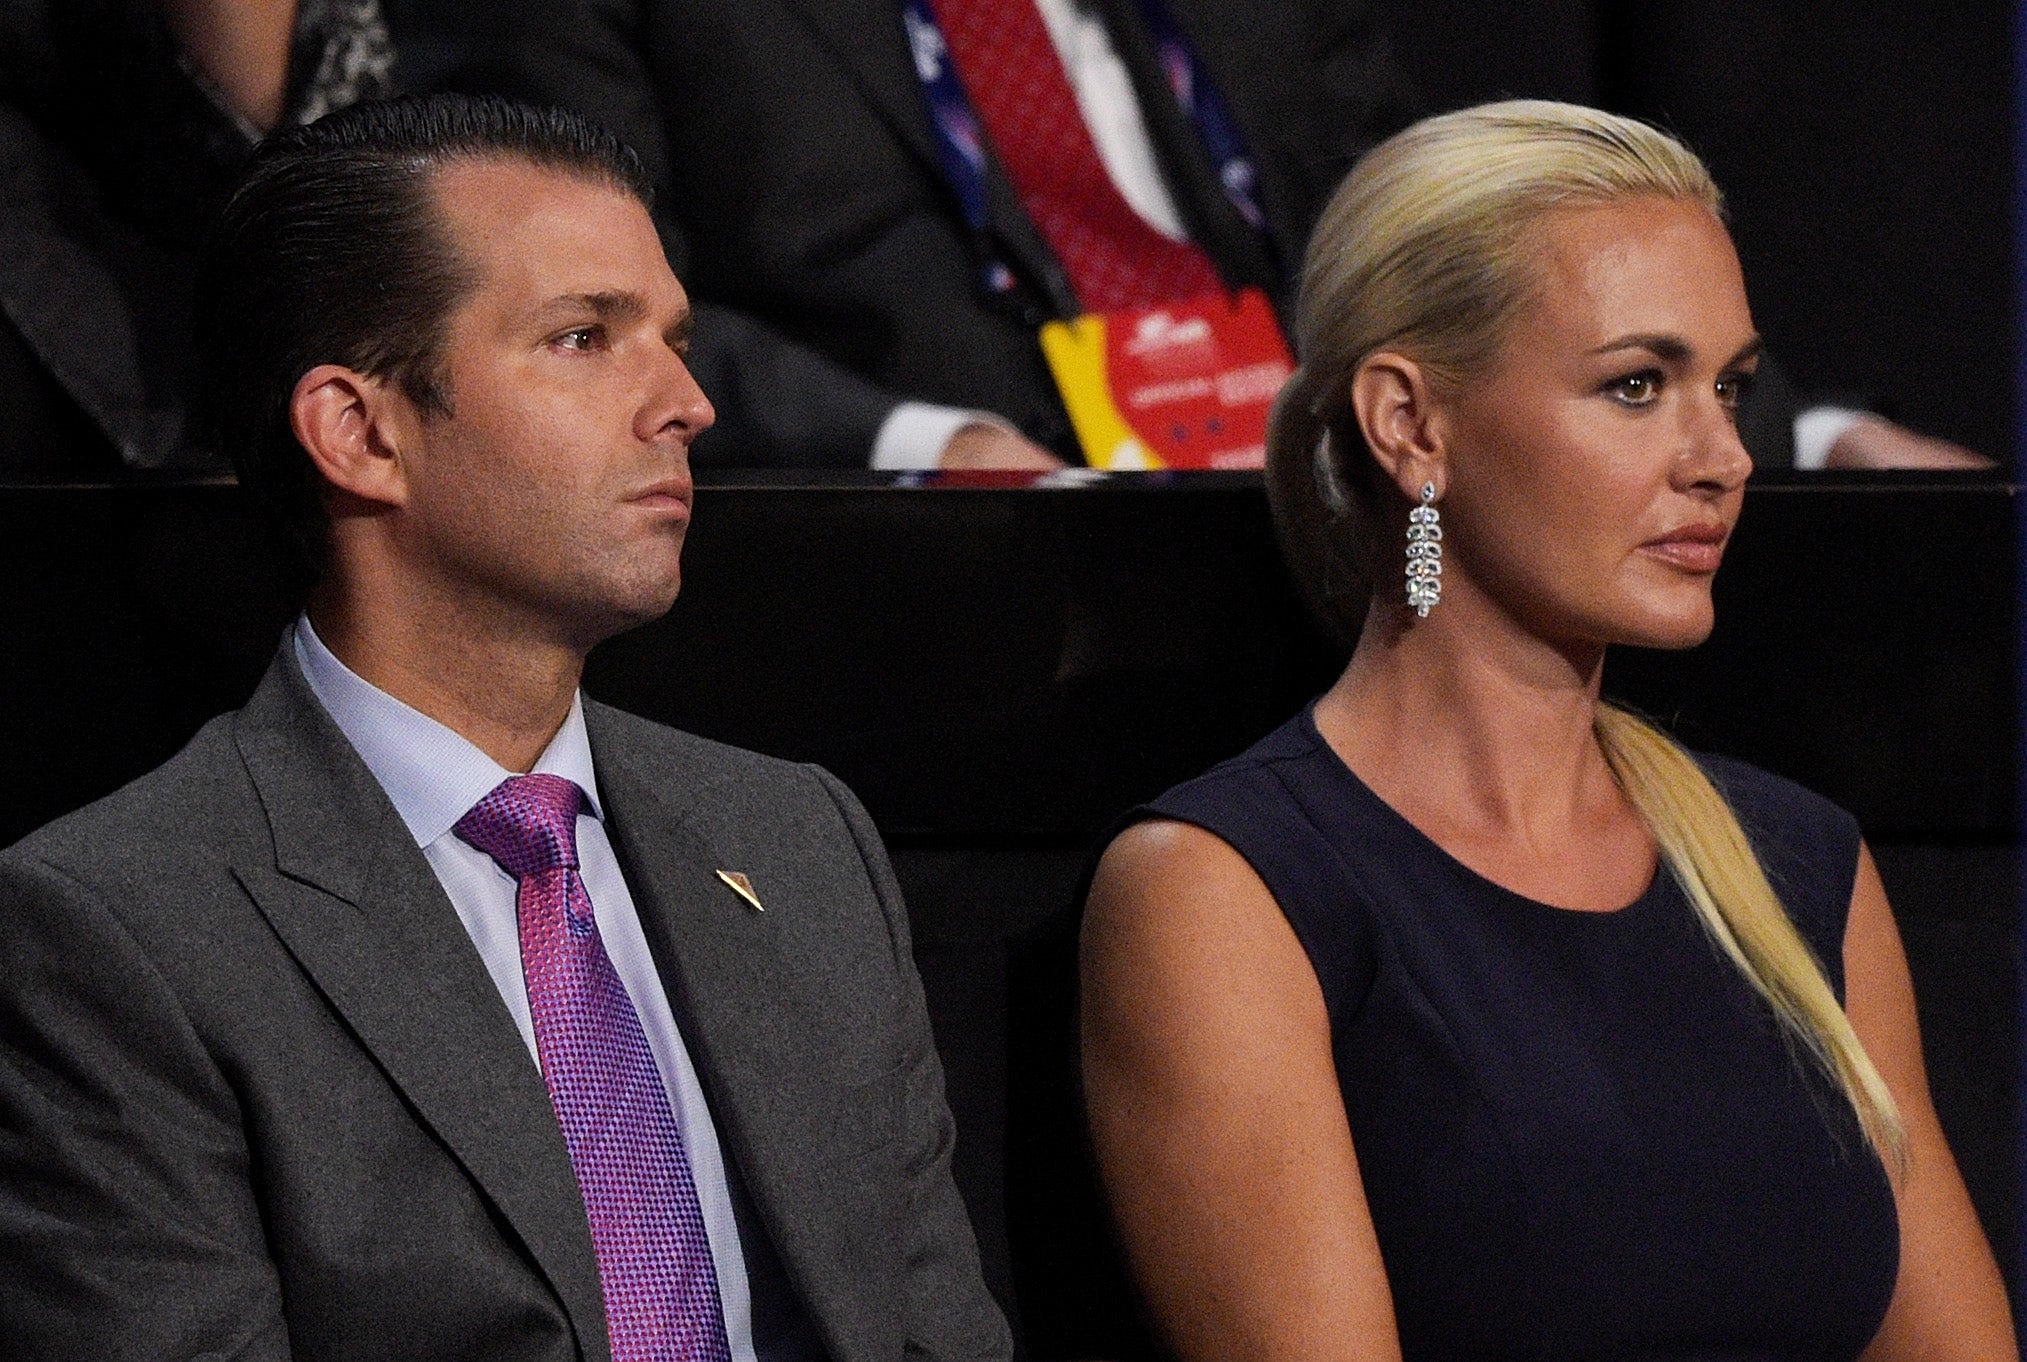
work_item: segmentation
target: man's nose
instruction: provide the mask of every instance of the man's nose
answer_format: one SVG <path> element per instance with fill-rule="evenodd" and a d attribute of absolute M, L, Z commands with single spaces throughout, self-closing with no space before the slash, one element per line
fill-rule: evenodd
<path fill-rule="evenodd" d="M 687 443 L 712 425 L 716 418 L 715 409 L 695 379 L 684 356 L 670 349 L 657 357 L 651 392 L 640 410 L 638 436 L 644 440 L 652 440 L 667 432 L 677 433 Z"/>

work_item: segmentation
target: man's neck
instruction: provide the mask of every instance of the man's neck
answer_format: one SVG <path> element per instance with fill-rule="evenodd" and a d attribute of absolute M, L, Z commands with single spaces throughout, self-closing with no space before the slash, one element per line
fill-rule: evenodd
<path fill-rule="evenodd" d="M 581 678 L 584 653 L 568 646 L 526 635 L 496 620 L 422 618 L 417 612 L 389 613 L 363 610 L 337 593 L 321 593 L 308 608 L 312 626 L 331 653 L 362 679 L 456 732 L 509 771 L 529 772 L 567 719 Z"/>

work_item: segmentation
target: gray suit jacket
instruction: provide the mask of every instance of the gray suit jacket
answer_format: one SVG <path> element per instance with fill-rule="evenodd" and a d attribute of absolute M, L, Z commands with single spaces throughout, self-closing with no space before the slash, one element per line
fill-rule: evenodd
<path fill-rule="evenodd" d="M 586 1218 L 542 1081 L 449 901 L 378 785 L 283 655 L 244 710 L 212 722 L 159 771 L 0 853 L 0 1354 L 54 1358 L 607 1359 L 609 1348 Z M 949 1174 L 951 1128 L 898 893 L 873 829 L 853 797 L 826 772 L 740 752 L 587 703 L 585 715 L 615 844 L 743 1192 L 824 1348 L 837 1360 L 1008 1357 L 1007 1329 L 982 1284 L 969 1224 Z M 767 907 L 756 913 L 712 873 L 744 870 Z"/>

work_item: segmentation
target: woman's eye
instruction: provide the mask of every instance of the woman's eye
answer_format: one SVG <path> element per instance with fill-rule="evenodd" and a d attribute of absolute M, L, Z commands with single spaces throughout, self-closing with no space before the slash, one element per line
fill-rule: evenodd
<path fill-rule="evenodd" d="M 1662 375 L 1656 371 L 1644 371 L 1615 379 L 1607 385 L 1607 392 L 1617 400 L 1627 405 L 1644 406 L 1655 400 L 1659 393 L 1662 383 Z"/>
<path fill-rule="evenodd" d="M 1721 404 L 1728 409 L 1736 411 L 1751 391 L 1754 380 L 1754 374 L 1743 372 L 1723 375 L 1717 382 L 1716 391 Z"/>

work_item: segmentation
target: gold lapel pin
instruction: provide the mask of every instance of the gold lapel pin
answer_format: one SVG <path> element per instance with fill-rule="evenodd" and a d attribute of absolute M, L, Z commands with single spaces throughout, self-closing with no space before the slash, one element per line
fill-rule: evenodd
<path fill-rule="evenodd" d="M 749 878 L 743 872 L 719 869 L 715 873 L 720 879 L 756 911 L 765 911 Z"/>

